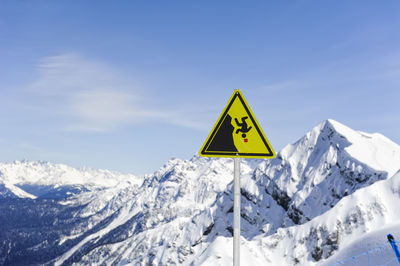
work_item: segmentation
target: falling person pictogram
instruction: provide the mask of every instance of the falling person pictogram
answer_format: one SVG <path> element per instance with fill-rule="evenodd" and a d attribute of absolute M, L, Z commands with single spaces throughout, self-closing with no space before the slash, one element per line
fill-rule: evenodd
<path fill-rule="evenodd" d="M 242 117 L 241 120 L 242 122 L 240 123 L 236 117 L 235 119 L 236 125 L 242 128 L 238 128 L 235 133 L 238 134 L 240 132 L 244 133 L 242 135 L 243 138 L 246 138 L 246 134 L 245 133 L 249 132 L 252 128 L 252 126 L 248 127 L 248 125 L 246 121 L 244 120 L 248 119 L 248 116 L 244 116 L 246 117 Z M 247 142 L 247 139 L 245 139 L 245 142 Z"/>

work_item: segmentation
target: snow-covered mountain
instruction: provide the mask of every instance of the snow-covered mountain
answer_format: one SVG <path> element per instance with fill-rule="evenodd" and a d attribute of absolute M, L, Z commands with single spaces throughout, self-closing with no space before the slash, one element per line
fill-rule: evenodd
<path fill-rule="evenodd" d="M 195 156 L 190 160 L 171 159 L 154 174 L 142 176 L 125 175 L 104 170 L 81 169 L 41 162 L 0 163 L 0 238 L 0 265 L 25 265 L 46 264 L 65 265 L 76 264 L 109 265 L 232 265 L 233 159 L 212 159 Z M 328 120 L 319 124 L 298 141 L 282 149 L 273 160 L 241 160 L 242 265 L 309 265 L 325 263 L 325 259 L 339 258 L 341 250 L 376 230 L 397 225 L 400 214 L 400 207 L 396 207 L 400 196 L 400 173 L 395 174 L 400 168 L 400 146 L 380 134 L 371 134 L 355 131 L 333 120 Z"/>
<path fill-rule="evenodd" d="M 122 174 L 105 170 L 96 170 L 85 168 L 79 170 L 62 164 L 55 165 L 47 162 L 42 162 L 16 161 L 13 163 L 0 163 L 0 184 L 4 189 L 3 193 L 0 192 L 0 199 L 4 193 L 11 193 L 18 197 L 25 198 L 49 197 L 56 196 L 50 194 L 62 190 L 70 194 L 75 194 L 83 189 L 86 190 L 93 190 L 100 188 L 113 187 L 122 182 L 127 181 L 138 184 L 140 180 L 134 176 L 129 174 Z"/>

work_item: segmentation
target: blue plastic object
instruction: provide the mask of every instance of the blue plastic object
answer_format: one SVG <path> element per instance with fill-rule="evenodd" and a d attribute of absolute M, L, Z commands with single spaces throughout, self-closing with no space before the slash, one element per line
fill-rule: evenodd
<path fill-rule="evenodd" d="M 396 243 L 393 236 L 390 233 L 389 235 L 388 233 L 387 238 L 392 247 L 392 249 L 393 249 L 399 263 L 400 265 L 400 252 L 397 245 L 396 244 Z"/>

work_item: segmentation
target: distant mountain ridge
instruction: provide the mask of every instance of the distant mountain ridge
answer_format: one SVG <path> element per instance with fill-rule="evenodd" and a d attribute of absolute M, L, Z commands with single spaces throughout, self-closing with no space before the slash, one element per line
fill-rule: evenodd
<path fill-rule="evenodd" d="M 92 190 L 98 188 L 114 187 L 121 182 L 128 181 L 135 183 L 141 182 L 136 176 L 129 174 L 123 174 L 106 170 L 96 170 L 88 168 L 77 169 L 61 164 L 54 164 L 47 162 L 16 161 L 11 163 L 0 163 L 0 184 L 11 193 L 21 198 L 35 198 L 40 197 L 52 191 L 62 190 L 63 187 L 68 191 L 75 194 L 81 190 Z M 2 194 L 0 193 L 0 199 Z M 79 191 L 74 191 L 74 189 Z"/>
<path fill-rule="evenodd" d="M 232 214 L 233 198 L 232 190 L 233 160 L 228 158 L 212 159 L 195 156 L 190 160 L 172 159 L 153 174 L 141 176 L 125 175 L 105 170 L 77 169 L 45 162 L 26 162 L 0 163 L 0 222 L 5 230 L 0 233 L 0 265 L 35 265 L 42 264 L 69 265 L 73 263 L 83 264 L 150 265 L 201 265 L 231 265 Z M 400 199 L 400 174 L 395 174 L 400 168 L 400 146 L 380 134 L 370 134 L 353 130 L 333 120 L 329 119 L 320 123 L 296 142 L 283 148 L 274 160 L 241 160 L 241 212 L 243 265 L 313 265 L 340 252 L 341 248 L 364 234 L 393 223 L 400 217 L 400 211 L 392 202 Z"/>

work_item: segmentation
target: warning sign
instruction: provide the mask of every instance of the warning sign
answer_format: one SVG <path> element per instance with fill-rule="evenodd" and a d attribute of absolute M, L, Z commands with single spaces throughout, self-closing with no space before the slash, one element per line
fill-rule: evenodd
<path fill-rule="evenodd" d="M 200 151 L 200 156 L 211 157 L 239 157 L 262 158 L 275 158 L 275 153 L 254 116 L 243 96 L 239 90 L 235 90 L 233 94 L 214 127 L 209 135 Z"/>

